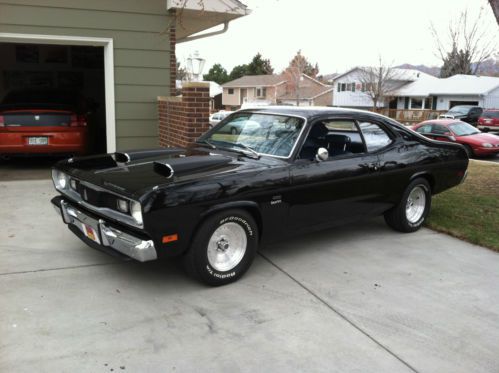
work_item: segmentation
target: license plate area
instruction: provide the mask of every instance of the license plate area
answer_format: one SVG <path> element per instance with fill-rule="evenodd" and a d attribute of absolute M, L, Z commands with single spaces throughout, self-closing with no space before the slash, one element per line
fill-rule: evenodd
<path fill-rule="evenodd" d="M 28 145 L 48 145 L 48 137 L 28 137 Z"/>
<path fill-rule="evenodd" d="M 91 226 L 84 223 L 81 223 L 81 229 L 83 233 L 86 237 L 99 244 L 101 243 L 100 240 L 98 231 Z"/>

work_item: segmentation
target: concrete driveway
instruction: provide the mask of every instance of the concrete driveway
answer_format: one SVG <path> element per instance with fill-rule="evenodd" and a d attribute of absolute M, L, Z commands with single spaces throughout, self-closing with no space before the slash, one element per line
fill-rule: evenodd
<path fill-rule="evenodd" d="M 54 194 L 49 180 L 0 182 L 0 372 L 276 372 L 498 372 L 499 365 L 499 254 L 426 229 L 407 235 L 392 232 L 378 219 L 291 240 L 264 248 L 245 277 L 237 283 L 219 288 L 208 288 L 187 278 L 176 262 L 147 263 L 121 262 L 87 247 L 69 232 L 49 205 L 49 198 Z"/>

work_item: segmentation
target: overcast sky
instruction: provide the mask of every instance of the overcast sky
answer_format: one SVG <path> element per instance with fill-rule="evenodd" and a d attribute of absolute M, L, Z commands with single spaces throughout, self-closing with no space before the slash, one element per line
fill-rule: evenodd
<path fill-rule="evenodd" d="M 313 63 L 319 63 L 320 74 L 340 72 L 357 65 L 375 64 L 379 55 L 389 64 L 409 63 L 414 64 L 441 65 L 435 54 L 435 43 L 430 31 L 430 22 L 434 23 L 444 35 L 450 21 L 456 18 L 462 10 L 467 9 L 472 14 L 477 14 L 481 5 L 486 9 L 482 21 L 492 33 L 499 34 L 499 30 L 487 0 L 420 0 L 416 1 L 396 0 L 308 0 L 304 1 L 292 0 L 241 0 L 252 10 L 251 14 L 231 22 L 228 31 L 224 34 L 177 45 L 177 57 L 183 66 L 188 55 L 197 50 L 206 61 L 204 73 L 215 63 L 221 63 L 229 72 L 236 65 L 248 63 L 255 54 L 260 52 L 265 58 L 269 58 L 277 73 L 285 68 L 298 49 Z"/>

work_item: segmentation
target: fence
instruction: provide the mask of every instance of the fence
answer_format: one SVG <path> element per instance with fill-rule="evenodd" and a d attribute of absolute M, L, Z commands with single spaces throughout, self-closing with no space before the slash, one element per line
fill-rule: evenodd
<path fill-rule="evenodd" d="M 439 110 L 417 109 L 383 109 L 385 108 L 376 110 L 376 112 L 394 119 L 406 125 L 412 125 L 426 120 L 438 118 L 439 115 L 446 112 L 445 110 Z"/>

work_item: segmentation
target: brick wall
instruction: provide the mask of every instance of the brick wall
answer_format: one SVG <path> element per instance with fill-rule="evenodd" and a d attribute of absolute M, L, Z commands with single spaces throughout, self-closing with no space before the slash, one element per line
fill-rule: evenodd
<path fill-rule="evenodd" d="M 159 123 L 159 145 L 163 147 L 186 147 L 209 129 L 209 107 L 210 103 L 209 88 L 209 83 L 201 82 L 184 82 L 182 92 L 182 97 L 158 97 Z"/>

